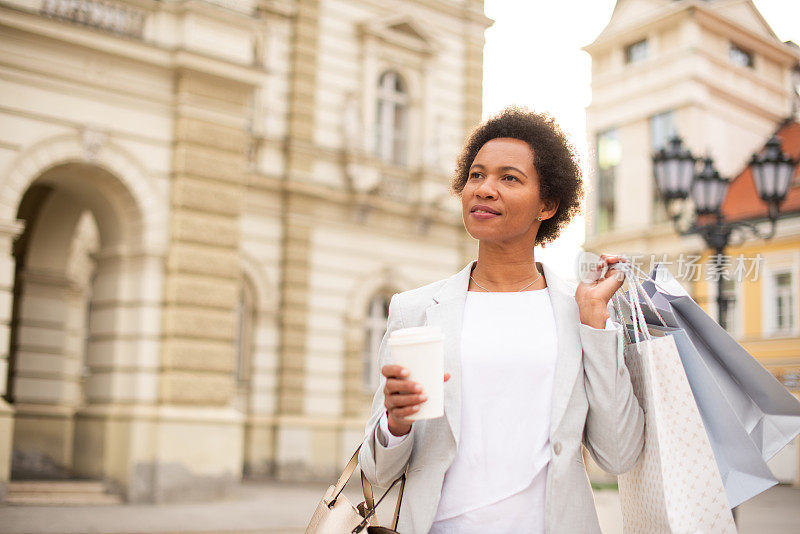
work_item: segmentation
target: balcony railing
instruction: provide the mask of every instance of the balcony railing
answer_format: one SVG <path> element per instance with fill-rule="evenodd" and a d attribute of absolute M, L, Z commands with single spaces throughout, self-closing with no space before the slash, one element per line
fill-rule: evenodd
<path fill-rule="evenodd" d="M 146 12 L 123 2 L 108 0 L 42 0 L 40 10 L 42 14 L 49 17 L 87 26 L 119 35 L 141 39 L 146 17 Z"/>

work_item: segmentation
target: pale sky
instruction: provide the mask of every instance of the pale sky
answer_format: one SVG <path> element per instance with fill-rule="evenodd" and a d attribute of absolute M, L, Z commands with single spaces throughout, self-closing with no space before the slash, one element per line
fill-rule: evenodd
<path fill-rule="evenodd" d="M 492 114 L 511 104 L 523 105 L 538 111 L 547 111 L 555 117 L 579 149 L 586 169 L 587 149 L 585 126 L 585 108 L 591 102 L 590 73 L 590 56 L 580 48 L 591 43 L 608 22 L 616 2 L 611 0 L 485 0 L 485 14 L 496 22 L 487 30 L 484 54 L 484 116 Z M 800 45 L 800 0 L 754 0 L 755 5 L 781 40 L 793 40 Z M 545 249 L 537 249 L 537 259 L 555 264 L 566 277 L 573 278 L 575 258 L 584 237 L 584 220 L 582 215 L 571 224 L 558 240 Z"/>

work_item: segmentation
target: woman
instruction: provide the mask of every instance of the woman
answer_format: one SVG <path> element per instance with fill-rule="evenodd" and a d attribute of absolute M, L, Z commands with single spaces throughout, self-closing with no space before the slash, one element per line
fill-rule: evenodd
<path fill-rule="evenodd" d="M 385 488 L 409 466 L 398 528 L 401 533 L 570 532 L 600 532 L 581 452 L 582 442 L 601 467 L 614 474 L 633 468 L 643 447 L 644 415 L 634 394 L 623 357 L 621 327 L 609 319 L 608 300 L 623 282 L 608 273 L 594 283 L 581 283 L 574 292 L 551 268 L 534 260 L 534 245 L 551 242 L 579 209 L 583 191 L 581 174 L 574 151 L 552 118 L 511 107 L 478 127 L 469 137 L 459 159 L 451 189 L 461 197 L 465 230 L 479 242 L 479 259 L 451 278 L 393 296 L 390 306 L 387 332 L 378 354 L 382 364 L 388 362 L 387 338 L 394 329 L 439 324 L 445 335 L 445 417 L 412 422 L 407 419 L 427 397 L 418 385 L 407 379 L 408 372 L 396 365 L 383 365 L 381 386 L 376 393 L 359 459 L 363 472 L 373 484 Z M 608 265 L 620 260 L 603 257 Z"/>

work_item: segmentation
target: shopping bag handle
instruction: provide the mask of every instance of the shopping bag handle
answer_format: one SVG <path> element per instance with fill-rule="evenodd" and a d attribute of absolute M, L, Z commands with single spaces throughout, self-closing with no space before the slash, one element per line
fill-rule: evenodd
<path fill-rule="evenodd" d="M 609 267 L 623 273 L 628 285 L 628 294 L 631 298 L 626 298 L 625 294 L 621 288 L 613 295 L 612 307 L 624 326 L 626 322 L 627 314 L 623 312 L 621 299 L 627 303 L 631 312 L 631 320 L 635 339 L 631 341 L 629 332 L 624 327 L 624 332 L 628 342 L 640 342 L 640 332 L 647 341 L 653 338 L 647 329 L 647 325 L 643 310 L 643 305 L 640 297 L 644 299 L 648 307 L 658 318 L 662 325 L 667 326 L 660 314 L 639 280 L 635 271 L 643 272 L 630 262 L 620 262 Z"/>

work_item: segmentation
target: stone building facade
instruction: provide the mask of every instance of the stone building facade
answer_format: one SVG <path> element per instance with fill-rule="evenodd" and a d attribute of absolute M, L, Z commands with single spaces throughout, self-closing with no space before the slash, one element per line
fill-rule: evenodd
<path fill-rule="evenodd" d="M 481 0 L 0 0 L 0 393 L 0 487 L 13 477 L 79 477 L 105 480 L 129 501 L 164 501 L 224 494 L 245 476 L 332 477 L 360 440 L 377 376 L 373 355 L 383 330 L 388 299 L 394 293 L 451 275 L 475 254 L 446 185 L 465 133 L 481 119 L 483 35 L 488 23 Z"/>

